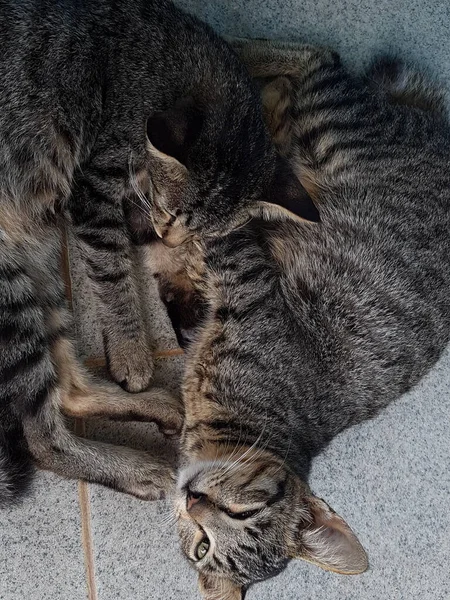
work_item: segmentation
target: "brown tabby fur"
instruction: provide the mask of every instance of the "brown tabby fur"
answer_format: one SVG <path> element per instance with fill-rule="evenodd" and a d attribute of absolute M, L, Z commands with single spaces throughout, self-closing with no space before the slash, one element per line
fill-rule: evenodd
<path fill-rule="evenodd" d="M 385 72 L 371 72 L 376 90 L 369 81 L 348 76 L 334 52 L 310 47 L 259 43 L 237 46 L 252 75 L 262 79 L 266 118 L 279 147 L 318 204 L 322 219 L 320 224 L 288 220 L 272 223 L 256 220 L 225 236 L 201 240 L 206 253 L 197 244 L 150 258 L 165 301 L 176 296 L 185 261 L 182 300 L 191 294 L 206 298 L 204 325 L 194 331 L 184 379 L 185 420 L 182 465 L 178 478 L 176 508 L 182 550 L 199 574 L 200 591 L 207 600 L 237 600 L 243 598 L 249 585 L 278 573 L 290 558 L 301 558 L 329 570 L 347 574 L 363 572 L 368 563 L 365 552 L 348 525 L 321 500 L 313 496 L 306 482 L 312 458 L 342 430 L 373 416 L 416 383 L 436 361 L 449 340 L 450 315 L 448 297 L 450 245 L 448 239 L 450 188 L 448 169 L 450 137 L 440 101 L 420 76 L 410 78 L 414 88 L 404 92 L 409 73 L 402 64 L 388 61 L 377 63 Z M 176 262 L 172 281 L 167 262 Z M 430 191 L 426 207 L 422 200 Z"/>

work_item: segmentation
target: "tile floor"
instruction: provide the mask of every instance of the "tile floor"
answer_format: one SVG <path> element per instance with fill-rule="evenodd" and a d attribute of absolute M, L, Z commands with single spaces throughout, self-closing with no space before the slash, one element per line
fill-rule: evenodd
<path fill-rule="evenodd" d="M 364 542 L 370 556 L 371 570 L 359 578 L 342 578 L 299 563 L 292 563 L 285 574 L 249 592 L 248 600 L 450 600 L 450 434 L 450 356 L 448 352 L 425 381 L 376 420 L 341 435 L 315 463 L 311 480 L 316 491 L 347 517 Z M 173 530 L 165 524 L 169 508 L 163 503 L 144 503 L 102 488 L 64 481 L 44 472 L 37 478 L 33 495 L 21 506 L 0 513 L 0 600 L 195 600 L 195 577 L 179 555 Z M 440 76 L 441 80 L 450 84 L 449 37 L 449 3 L 444 0 L 381 0 L 377 2 L 370 0 L 301 0 L 246 1 L 230 0 L 178 0 L 181 4 L 211 22 L 218 30 L 230 35 L 301 40 L 312 43 L 329 44 L 341 51 L 345 59 L 358 67 L 374 54 L 389 51 L 407 57 Z M 151 427 L 124 425 L 118 430 L 96 424 L 96 435 L 158 446 L 161 442 Z M 153 295 L 149 294 L 149 322 L 158 323 L 159 348 L 173 348 L 175 340 Z M 79 329 L 85 353 L 96 356 L 100 346 L 97 332 L 91 321 L 83 319 Z M 161 361 L 161 373 L 176 380 L 181 370 L 180 358 Z M 78 316 L 90 305 L 88 293 L 83 292 L 83 276 L 74 277 L 78 296 Z"/>

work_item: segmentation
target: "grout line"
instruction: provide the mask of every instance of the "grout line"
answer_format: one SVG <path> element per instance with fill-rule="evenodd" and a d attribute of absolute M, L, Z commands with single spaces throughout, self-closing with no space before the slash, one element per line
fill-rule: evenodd
<path fill-rule="evenodd" d="M 94 546 L 93 542 L 91 522 L 91 516 L 89 492 L 88 483 L 84 481 L 78 481 L 78 496 L 81 519 L 81 537 L 86 575 L 86 580 L 88 596 L 88 600 L 98 600 L 95 572 Z M 75 425 L 75 430 L 78 435 L 85 436 L 85 424 L 83 420 L 77 419 Z"/>

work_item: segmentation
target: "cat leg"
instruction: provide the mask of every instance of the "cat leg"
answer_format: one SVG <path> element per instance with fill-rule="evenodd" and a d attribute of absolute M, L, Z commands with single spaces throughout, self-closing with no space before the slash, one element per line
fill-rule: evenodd
<path fill-rule="evenodd" d="M 56 388 L 35 415 L 27 415 L 23 422 L 26 439 L 35 463 L 42 469 L 50 470 L 66 478 L 83 480 L 89 482 L 103 485 L 145 500 L 160 499 L 171 490 L 175 477 L 173 469 L 169 463 L 148 453 L 128 448 L 81 438 L 76 436 L 68 430 L 59 409 L 61 402 L 60 390 Z"/>
<path fill-rule="evenodd" d="M 329 86 L 329 81 L 342 81 L 342 74 L 339 56 L 328 48 L 265 40 L 236 41 L 236 50 L 252 76 L 257 79 L 261 89 L 264 119 L 279 153 L 297 166 L 295 171 L 303 187 L 312 199 L 320 201 L 322 187 L 328 186 L 323 167 L 320 172 L 316 168 L 317 156 L 303 147 L 300 152 L 295 140 L 301 135 L 323 123 L 323 115 L 326 111 L 318 112 L 315 104 L 317 84 L 323 95 L 323 81 Z M 321 148 L 317 147 L 319 158 L 321 154 Z M 299 118 L 298 112 L 303 114 L 304 118 Z"/>
<path fill-rule="evenodd" d="M 73 361 L 74 352 L 70 341 L 61 336 L 50 348 L 42 368 L 48 371 L 48 376 L 52 383 L 44 400 L 24 415 L 23 426 L 30 453 L 40 468 L 50 470 L 70 479 L 79 479 L 103 485 L 148 500 L 162 498 L 171 488 L 174 481 L 173 467 L 167 462 L 148 453 L 128 448 L 81 438 L 75 435 L 68 429 L 61 411 L 65 411 L 72 416 L 108 416 L 156 421 L 163 431 L 172 434 L 180 431 L 182 416 L 176 402 L 168 395 L 157 389 L 154 398 L 150 393 L 137 396 L 131 395 L 122 394 L 109 396 L 107 387 L 93 387 L 90 392 L 81 368 Z"/>
<path fill-rule="evenodd" d="M 133 271 L 131 245 L 125 222 L 125 218 L 122 205 L 122 196 L 126 195 L 125 170 L 122 176 L 112 177 L 107 170 L 98 172 L 85 168 L 82 176 L 76 180 L 69 207 L 75 234 L 85 259 L 89 274 L 99 299 L 105 351 L 109 370 L 113 379 L 129 392 L 139 392 L 147 388 L 153 375 L 154 364 L 145 329 L 137 285 Z"/>
<path fill-rule="evenodd" d="M 54 363 L 64 365 L 63 373 L 68 382 L 63 386 L 69 391 L 62 395 L 61 410 L 68 416 L 75 418 L 107 418 L 112 420 L 154 422 L 165 436 L 179 435 L 183 424 L 183 407 L 180 399 L 175 397 L 165 389 L 153 387 L 147 392 L 132 394 L 123 391 L 116 386 L 101 382 L 90 376 L 76 360 L 72 344 L 66 339 L 60 339 L 53 349 Z"/>
<path fill-rule="evenodd" d="M 326 48 L 293 43 L 268 40 L 231 40 L 232 45 L 252 77 L 261 79 L 283 76 L 300 77 L 311 72 L 315 68 L 320 68 L 327 64 L 334 66 L 339 59 L 337 54 Z"/>
<path fill-rule="evenodd" d="M 2 406 L 8 406 L 21 425 L 29 454 L 36 464 L 69 478 L 78 478 L 112 487 L 145 499 L 158 498 L 171 487 L 174 475 L 171 465 L 147 453 L 83 439 L 76 436 L 67 428 L 61 409 L 65 397 L 70 394 L 74 384 L 79 384 L 79 374 L 74 372 L 74 355 L 67 333 L 70 326 L 70 316 L 66 308 L 64 290 L 60 274 L 61 252 L 60 238 L 56 226 L 50 227 L 36 221 L 30 229 L 23 226 L 24 219 L 16 215 L 15 227 L 5 225 L 5 218 L 0 223 L 0 342 L 2 346 L 0 354 L 0 397 Z M 167 423 L 168 428 L 174 426 L 172 414 Z M 156 415 L 163 422 L 165 416 Z"/>
<path fill-rule="evenodd" d="M 302 83 L 304 77 L 310 76 L 316 71 L 328 66 L 334 68 L 339 62 L 339 57 L 329 49 L 307 45 L 303 45 L 287 42 L 280 42 L 268 40 L 236 40 L 232 44 L 249 71 L 251 76 L 258 80 L 261 88 L 264 118 L 270 132 L 273 142 L 282 155 L 288 156 L 291 149 L 294 122 L 291 118 L 291 110 L 296 104 L 296 97 L 298 93 L 298 85 Z"/>

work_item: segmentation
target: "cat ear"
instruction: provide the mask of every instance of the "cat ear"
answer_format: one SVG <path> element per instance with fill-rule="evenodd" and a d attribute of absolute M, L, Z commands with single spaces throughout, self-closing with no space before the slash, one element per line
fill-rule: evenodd
<path fill-rule="evenodd" d="M 151 180 L 158 190 L 170 189 L 175 186 L 177 189 L 186 182 L 188 175 L 188 171 L 186 167 L 175 158 L 160 151 L 148 141 L 146 146 L 151 157 L 151 167 L 150 176 Z"/>
<path fill-rule="evenodd" d="M 262 209 L 263 218 L 267 219 L 286 218 L 286 217 L 316 222 L 320 222 L 320 214 L 311 197 L 303 186 L 286 161 L 278 156 L 276 171 L 264 201 L 259 203 L 259 208 Z"/>
<path fill-rule="evenodd" d="M 195 102 L 194 98 L 189 96 L 178 100 L 173 107 L 165 111 L 156 113 L 149 118 L 147 122 L 147 136 L 150 152 L 153 148 L 158 151 L 160 160 L 164 155 L 169 159 L 174 159 L 183 165 L 187 166 L 188 155 L 190 150 L 197 140 L 201 132 L 204 121 L 204 113 L 200 106 Z"/>
<path fill-rule="evenodd" d="M 215 577 L 209 574 L 201 573 L 199 576 L 199 589 L 203 599 L 206 600 L 244 600 L 246 594 L 246 590 L 228 579 L 226 579 Z"/>
<path fill-rule="evenodd" d="M 338 515 L 322 500 L 310 495 L 307 499 L 307 508 L 312 519 L 312 523 L 301 531 L 299 547 L 294 558 L 300 558 L 317 565 L 326 570 L 348 575 L 363 573 L 368 567 L 368 558 L 366 553 L 356 536 L 346 522 Z"/>
<path fill-rule="evenodd" d="M 186 160 L 187 144 L 191 134 L 186 133 L 190 127 L 186 113 L 177 106 L 167 111 L 158 113 L 149 118 L 147 122 L 147 149 L 149 153 L 151 162 L 150 176 L 154 189 L 154 198 L 160 205 L 164 206 L 173 198 L 178 197 L 185 185 L 188 177 L 188 170 L 180 159 Z"/>

